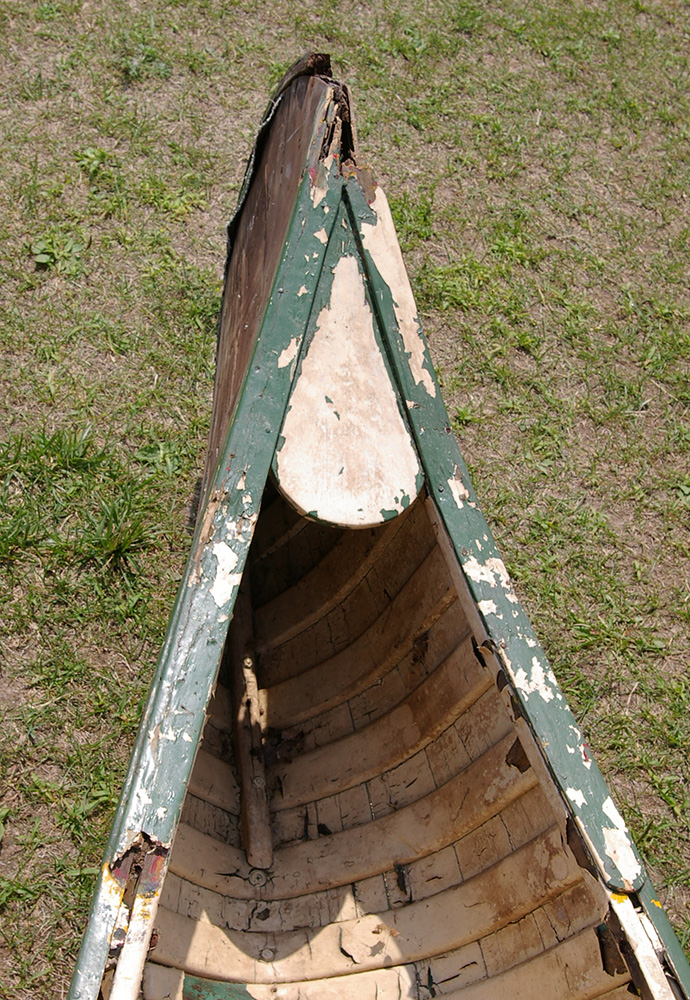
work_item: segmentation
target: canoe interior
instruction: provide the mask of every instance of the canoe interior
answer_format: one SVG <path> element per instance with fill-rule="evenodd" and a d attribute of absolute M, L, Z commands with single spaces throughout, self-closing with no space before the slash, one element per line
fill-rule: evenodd
<path fill-rule="evenodd" d="M 347 531 L 303 518 L 268 484 L 250 553 L 240 609 L 232 623 L 156 918 L 157 942 L 145 969 L 143 992 L 145 1000 L 255 997 L 378 1000 L 443 996 L 497 1000 L 520 997 L 622 1000 L 638 994 L 618 945 L 607 893 L 592 874 L 525 722 L 516 716 L 482 626 L 429 499 L 422 496 L 401 516 L 376 528 Z"/>

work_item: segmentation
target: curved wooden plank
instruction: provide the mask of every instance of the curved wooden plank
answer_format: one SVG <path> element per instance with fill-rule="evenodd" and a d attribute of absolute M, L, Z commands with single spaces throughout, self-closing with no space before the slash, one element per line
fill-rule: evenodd
<path fill-rule="evenodd" d="M 243 853 L 185 825 L 180 825 L 171 870 L 197 884 L 231 896 L 270 899 L 286 898 L 352 882 L 415 860 L 456 840 L 466 831 L 474 829 L 536 783 L 537 779 L 531 767 L 523 771 L 508 762 L 516 739 L 511 734 L 440 788 L 408 806 L 365 825 L 276 850 L 270 873 L 258 890 L 250 881 L 251 870 Z"/>
<path fill-rule="evenodd" d="M 283 729 L 324 711 L 330 707 L 355 695 L 402 657 L 417 637 L 423 635 L 456 598 L 448 577 L 442 555 L 435 548 L 424 561 L 418 572 L 405 585 L 400 592 L 368 629 L 343 651 L 295 677 L 272 686 L 266 706 L 268 725 L 276 729 Z"/>
<path fill-rule="evenodd" d="M 279 488 L 299 511 L 329 523 L 358 528 L 379 524 L 404 510 L 418 495 L 422 481 L 419 459 L 399 407 L 397 391 L 393 385 L 375 329 L 374 318 L 353 243 L 343 252 L 344 238 L 337 224 L 321 281 L 328 280 L 329 287 L 292 392 L 281 433 L 282 442 L 276 455 L 275 470 Z"/>
<path fill-rule="evenodd" d="M 274 810 L 282 810 L 322 798 L 336 791 L 341 792 L 374 776 L 390 770 L 428 744 L 493 685 L 493 679 L 476 658 L 471 642 L 468 637 L 411 695 L 376 722 L 336 741 L 302 755 L 291 764 L 275 766 L 271 772 L 271 785 L 280 789 L 274 800 Z"/>
<path fill-rule="evenodd" d="M 555 827 L 471 880 L 404 907 L 331 924 L 315 930 L 264 934 L 225 929 L 160 909 L 158 917 L 161 934 L 155 959 L 163 964 L 181 964 L 187 973 L 222 980 L 232 969 L 232 977 L 240 982 L 277 983 L 324 978 L 405 964 L 450 951 L 485 936 L 514 921 L 582 879 L 583 874 L 573 858 L 563 852 L 560 829 Z"/>

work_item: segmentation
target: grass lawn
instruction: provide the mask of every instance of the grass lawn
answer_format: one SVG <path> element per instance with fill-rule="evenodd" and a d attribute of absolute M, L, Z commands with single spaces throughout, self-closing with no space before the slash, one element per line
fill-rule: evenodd
<path fill-rule="evenodd" d="M 208 428 L 226 221 L 232 212 L 249 151 L 270 90 L 295 58 L 309 49 L 331 52 L 335 73 L 354 90 L 362 162 L 370 163 L 389 196 L 444 396 L 477 490 L 518 590 L 686 947 L 690 941 L 690 599 L 690 9 L 684 0 L 532 1 L 410 0 L 367 7 L 347 2 L 258 4 L 199 0 L 140 3 L 117 0 L 16 0 L 0 5 L 0 227 L 3 281 L 0 302 L 0 997 L 51 1000 L 66 993 L 100 857 L 190 540 L 189 529 Z"/>

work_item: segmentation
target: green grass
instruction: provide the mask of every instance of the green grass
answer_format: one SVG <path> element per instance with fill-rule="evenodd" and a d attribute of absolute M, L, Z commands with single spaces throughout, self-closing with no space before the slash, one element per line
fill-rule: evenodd
<path fill-rule="evenodd" d="M 690 153 L 687 7 L 679 2 L 536 3 L 404 2 L 363 9 L 335 2 L 299 6 L 229 5 L 213 0 L 150 4 L 138 11 L 121 1 L 21 0 L 0 10 L 3 289 L 0 295 L 0 385 L 4 406 L 0 446 L 0 837 L 0 995 L 37 998 L 59 996 L 69 979 L 96 869 L 189 542 L 188 523 L 210 415 L 214 341 L 227 222 L 269 90 L 296 56 L 308 49 L 327 51 L 354 93 L 361 150 L 387 189 L 454 428 L 518 589 L 686 945 L 690 936 L 690 855 L 687 649 L 690 630 L 690 299 L 688 288 Z"/>

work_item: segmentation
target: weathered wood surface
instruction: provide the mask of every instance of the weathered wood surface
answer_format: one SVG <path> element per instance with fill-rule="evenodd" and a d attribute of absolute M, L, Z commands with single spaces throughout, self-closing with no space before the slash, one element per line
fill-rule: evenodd
<path fill-rule="evenodd" d="M 321 520 L 349 527 L 373 526 L 405 509 L 417 497 L 421 483 L 420 466 L 376 332 L 375 321 L 357 256 L 341 252 L 344 241 L 336 224 L 334 236 L 335 246 L 329 249 L 324 276 L 328 279 L 329 295 L 316 320 L 316 327 L 301 365 L 282 430 L 284 440 L 276 458 L 276 476 L 281 490 L 303 514 L 311 512 Z"/>
<path fill-rule="evenodd" d="M 175 977 L 159 966 L 178 963 L 203 997 L 203 981 L 230 978 L 250 985 L 251 995 L 276 987 L 287 996 L 358 996 L 395 989 L 416 1000 L 433 995 L 461 995 L 466 988 L 505 991 L 513 977 L 517 991 L 533 980 L 546 998 L 564 995 L 548 991 L 549 976 L 562 990 L 564 961 L 591 961 L 594 930 L 607 912 L 607 898 L 565 845 L 565 815 L 553 806 L 517 737 L 510 706 L 496 688 L 494 672 L 474 650 L 480 641 L 467 592 L 454 586 L 422 503 L 394 522 L 362 533 L 333 532 L 337 539 L 316 564 L 303 564 L 303 572 L 253 614 L 253 636 L 267 717 L 282 715 L 288 727 L 265 742 L 273 858 L 265 877 L 247 861 L 245 842 L 235 843 L 200 824 L 181 824 L 158 917 L 160 935 L 149 977 L 149 1000 Z M 327 699 L 313 689 L 318 665 L 291 656 L 292 674 L 286 681 L 261 666 L 312 629 L 317 607 L 330 614 L 329 586 L 349 608 L 339 652 L 328 658 L 321 682 L 331 692 Z M 333 702 L 346 708 L 350 727 L 317 745 L 302 742 L 284 698 L 286 685 L 295 685 L 296 714 L 305 723 L 333 713 Z M 372 603 L 353 598 L 373 568 L 372 552 L 392 567 L 391 590 Z M 355 725 L 350 707 L 361 685 L 352 680 L 364 670 L 371 691 L 387 690 L 389 702 Z M 574 995 L 594 998 L 612 990 L 613 982 L 597 960 Z M 260 535 L 277 560 L 282 558 L 279 537 L 298 538 L 294 524 L 273 506 L 266 514 L 289 527 L 282 535 L 269 530 Z M 211 752 L 202 750 L 197 788 L 215 798 Z M 209 722 L 218 730 L 233 701 L 219 684 Z M 265 565 L 270 559 L 258 544 L 249 564 Z M 441 598 L 445 609 L 428 629 L 429 611 Z M 239 813 L 236 785 L 228 782 L 228 803 Z M 231 628 L 246 632 L 246 608 Z M 382 683 L 397 670 L 399 687 Z M 397 668 L 406 661 L 405 684 Z"/>
<path fill-rule="evenodd" d="M 301 76 L 281 95 L 265 140 L 255 154 L 252 183 L 248 188 L 245 200 L 230 229 L 230 245 L 218 338 L 213 413 L 200 510 L 204 505 L 206 489 L 221 451 L 259 331 L 284 248 L 288 229 L 312 140 L 316 112 L 330 87 L 320 76 Z"/>
<path fill-rule="evenodd" d="M 633 995 L 669 1000 L 669 985 L 658 955 L 662 948 L 626 891 L 645 882 L 641 864 L 595 767 L 581 755 L 581 737 L 525 617 L 474 498 L 442 406 L 385 199 L 368 172 L 356 167 L 346 92 L 332 80 L 296 74 L 271 110 L 230 235 L 232 241 L 221 322 L 214 412 L 201 518 L 174 616 L 96 897 L 95 957 L 78 970 L 72 997 L 92 999 L 116 931 L 125 935 L 111 1000 L 134 1000 L 145 954 L 144 1000 L 365 997 L 580 998 Z M 583 810 L 584 788 L 607 822 L 597 827 Z M 123 869 L 133 842 L 140 847 L 139 868 Z M 564 747 L 552 745 L 560 721 L 569 731 Z M 162 772 L 162 789 L 146 782 Z M 161 872 L 147 878 L 154 857 Z"/>

